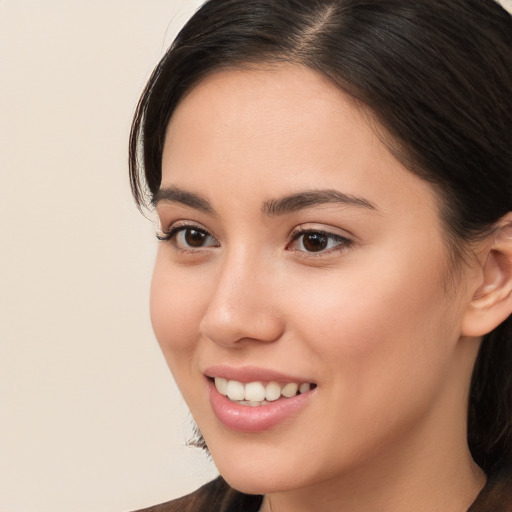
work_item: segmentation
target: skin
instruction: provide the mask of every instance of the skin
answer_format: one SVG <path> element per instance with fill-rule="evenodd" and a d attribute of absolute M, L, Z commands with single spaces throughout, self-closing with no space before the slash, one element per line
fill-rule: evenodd
<path fill-rule="evenodd" d="M 209 76 L 189 92 L 171 118 L 164 149 L 162 189 L 177 188 L 202 197 L 202 204 L 184 204 L 183 196 L 159 200 L 157 205 L 162 231 L 187 224 L 208 233 L 203 246 L 187 247 L 184 231 L 159 245 L 151 292 L 151 314 L 155 333 L 170 368 L 219 469 L 230 485 L 245 492 L 266 494 L 263 511 L 423 511 L 462 512 L 472 503 L 486 479 L 472 461 L 466 443 L 466 406 L 471 373 L 481 339 L 479 327 L 471 330 L 474 301 L 485 277 L 483 251 L 454 274 L 439 215 L 438 199 L 430 185 L 411 173 L 394 158 L 368 123 L 368 117 L 352 100 L 322 76 L 310 70 L 283 64 L 272 68 L 222 71 Z M 305 407 L 284 422 L 264 432 L 246 434 L 225 428 L 212 413 L 204 370 L 218 364 L 235 367 L 254 366 L 299 376 L 318 385 Z M 366 205 L 331 202 L 273 215 L 261 210 L 269 201 L 293 194 L 332 189 L 360 199 Z M 325 251 L 309 252 L 297 232 L 298 228 L 335 234 Z"/>

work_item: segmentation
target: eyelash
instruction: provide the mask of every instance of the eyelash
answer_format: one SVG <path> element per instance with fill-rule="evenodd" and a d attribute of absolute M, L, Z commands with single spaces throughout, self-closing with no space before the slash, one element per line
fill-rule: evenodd
<path fill-rule="evenodd" d="M 334 244 L 331 248 L 322 249 L 318 251 L 308 251 L 296 249 L 288 249 L 301 253 L 306 254 L 310 257 L 319 257 L 333 253 L 343 251 L 349 248 L 353 245 L 353 241 L 346 237 L 319 229 L 315 229 L 299 227 L 292 235 L 290 241 L 287 245 L 287 247 L 291 244 L 298 241 L 301 237 L 305 237 L 307 235 L 319 235 L 324 238 L 328 242 L 334 242 Z M 302 244 L 304 247 L 304 240 Z"/>
<path fill-rule="evenodd" d="M 200 234 L 204 235 L 215 240 L 215 237 L 206 230 L 196 225 L 190 224 L 179 224 L 171 227 L 168 231 L 164 231 L 160 234 L 156 234 L 157 239 L 162 242 L 169 242 L 181 253 L 195 253 L 206 248 L 219 246 L 217 245 L 203 246 L 195 248 L 186 248 L 179 245 L 176 240 L 177 236 L 181 233 L 185 233 L 189 230 L 193 230 Z"/>
<path fill-rule="evenodd" d="M 317 251 L 311 251 L 296 249 L 287 249 L 296 252 L 305 254 L 309 257 L 320 257 L 335 252 L 343 251 L 349 248 L 353 245 L 353 241 L 346 237 L 318 229 L 307 229 L 299 226 L 291 236 L 287 244 L 287 248 L 292 244 L 296 242 L 306 235 L 319 235 L 324 238 L 327 243 L 334 242 L 335 245 L 326 249 L 321 249 Z M 216 240 L 208 231 L 192 224 L 176 225 L 167 230 L 156 234 L 157 239 L 162 242 L 171 242 L 174 247 L 180 252 L 185 253 L 192 253 L 196 254 L 199 251 L 212 247 L 217 247 L 220 245 L 213 245 L 185 248 L 178 245 L 176 238 L 180 233 L 186 233 L 187 230 L 193 230 L 201 234 L 206 237 Z M 302 245 L 304 248 L 304 241 Z"/>

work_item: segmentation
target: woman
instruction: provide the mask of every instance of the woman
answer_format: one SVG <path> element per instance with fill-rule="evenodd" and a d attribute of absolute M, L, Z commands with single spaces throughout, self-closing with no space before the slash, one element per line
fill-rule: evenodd
<path fill-rule="evenodd" d="M 148 510 L 295 511 L 512 511 L 512 337 L 510 323 L 512 299 L 512 18 L 492 0 L 209 0 L 189 21 L 152 75 L 139 104 L 131 134 L 131 179 L 136 202 L 155 206 L 162 226 L 151 292 L 151 314 L 156 338 L 222 477 L 189 496 Z"/>

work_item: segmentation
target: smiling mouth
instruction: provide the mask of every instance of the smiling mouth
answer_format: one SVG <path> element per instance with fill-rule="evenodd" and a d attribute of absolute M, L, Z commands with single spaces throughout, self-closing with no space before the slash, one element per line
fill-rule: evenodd
<path fill-rule="evenodd" d="M 234 380 L 230 380 L 223 378 L 217 377 L 213 379 L 217 391 L 222 395 L 227 397 L 231 401 L 243 405 L 255 407 L 264 406 L 281 399 L 289 398 L 306 393 L 316 388 L 316 384 L 310 383 L 301 383 L 291 382 L 287 383 L 269 382 L 265 384 L 259 381 L 244 383 Z"/>

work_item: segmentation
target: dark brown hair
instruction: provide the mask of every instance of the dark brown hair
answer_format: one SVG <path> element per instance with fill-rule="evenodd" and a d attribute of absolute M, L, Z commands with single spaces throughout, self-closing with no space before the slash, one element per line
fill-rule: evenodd
<path fill-rule="evenodd" d="M 512 209 L 512 17 L 492 0 L 208 0 L 184 27 L 153 73 L 141 97 L 133 123 L 130 142 L 130 166 L 132 190 L 138 206 L 149 204 L 160 187 L 162 154 L 167 126 L 176 107 L 186 92 L 208 74 L 220 69 L 277 62 L 287 62 L 306 66 L 327 75 L 343 90 L 366 106 L 388 135 L 388 146 L 405 166 L 437 188 L 441 202 L 441 214 L 452 253 L 460 257 L 467 242 L 489 233 L 496 221 Z M 468 426 L 468 441 L 474 459 L 485 471 L 490 472 L 512 457 L 512 327 L 510 318 L 485 337 L 474 371 L 470 395 Z"/>

